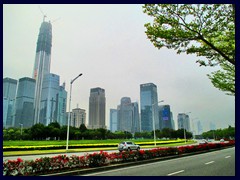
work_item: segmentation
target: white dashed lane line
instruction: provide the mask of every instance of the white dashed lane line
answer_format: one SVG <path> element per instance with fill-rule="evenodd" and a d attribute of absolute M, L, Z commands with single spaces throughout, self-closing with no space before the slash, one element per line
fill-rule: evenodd
<path fill-rule="evenodd" d="M 206 163 L 204 164 L 206 165 L 214 163 L 214 161 L 211 161 Z"/>
<path fill-rule="evenodd" d="M 184 170 L 181 170 L 179 171 L 167 174 L 169 176 L 170 176 L 184 172 Z"/>
<path fill-rule="evenodd" d="M 232 156 L 227 156 L 225 157 L 226 159 L 231 157 Z"/>

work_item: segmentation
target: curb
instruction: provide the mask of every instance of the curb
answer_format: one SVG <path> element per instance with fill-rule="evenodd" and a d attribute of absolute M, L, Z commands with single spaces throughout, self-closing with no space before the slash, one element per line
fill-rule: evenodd
<path fill-rule="evenodd" d="M 82 175 L 95 172 L 99 172 L 109 170 L 125 167 L 127 167 L 134 166 L 142 164 L 151 163 L 159 161 L 161 161 L 178 158 L 195 155 L 198 154 L 206 153 L 214 151 L 217 151 L 233 147 L 236 147 L 234 146 L 227 146 L 229 147 L 224 147 L 220 148 L 207 150 L 195 152 L 188 153 L 176 155 L 173 155 L 164 157 L 160 157 L 147 160 L 143 160 L 132 162 L 126 162 L 118 164 L 109 165 L 101 167 L 91 168 L 75 170 L 63 172 L 61 172 L 49 174 L 39 175 L 42 176 L 67 176 Z"/>

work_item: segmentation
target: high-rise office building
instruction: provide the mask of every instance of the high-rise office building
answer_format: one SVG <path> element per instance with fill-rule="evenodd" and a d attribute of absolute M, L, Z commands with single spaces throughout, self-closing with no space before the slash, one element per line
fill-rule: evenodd
<path fill-rule="evenodd" d="M 170 105 L 163 105 L 159 106 L 159 122 L 160 130 L 164 129 L 165 128 L 173 129 L 173 123 L 170 109 Z"/>
<path fill-rule="evenodd" d="M 10 100 L 14 100 L 16 95 L 17 84 L 17 80 L 10 78 L 4 78 L 3 81 L 3 97 L 9 98 Z"/>
<path fill-rule="evenodd" d="M 39 123 L 41 123 L 47 126 L 49 124 L 52 122 L 58 122 L 59 107 L 59 86 L 60 80 L 59 76 L 55 74 L 49 73 L 50 74 L 45 74 L 44 77 L 42 85 L 41 99 L 40 110 Z"/>
<path fill-rule="evenodd" d="M 201 135 L 203 132 L 203 128 L 201 122 L 202 121 L 197 121 L 197 122 L 198 135 Z"/>
<path fill-rule="evenodd" d="M 139 109 L 138 102 L 133 102 L 132 104 L 133 118 L 133 124 L 132 133 L 139 132 L 140 132 L 140 122 Z"/>
<path fill-rule="evenodd" d="M 209 129 L 212 130 L 216 130 L 216 124 L 215 124 L 212 122 L 210 122 L 209 125 Z"/>
<path fill-rule="evenodd" d="M 173 117 L 173 113 L 171 111 L 170 113 L 172 125 L 173 130 L 175 130 L 175 123 Z"/>
<path fill-rule="evenodd" d="M 131 102 L 131 99 L 128 97 L 124 97 L 121 99 L 121 103 L 118 107 L 118 109 L 117 113 L 118 121 L 117 130 L 122 131 L 126 131 L 131 133 L 140 132 L 140 127 L 139 114 L 138 103 L 136 102 Z"/>
<path fill-rule="evenodd" d="M 84 124 L 86 127 L 86 113 L 84 109 L 78 108 L 74 108 L 76 109 L 72 109 L 71 117 L 70 126 L 78 128 L 82 125 L 80 124 Z"/>
<path fill-rule="evenodd" d="M 118 130 L 123 131 L 132 132 L 133 120 L 133 115 L 132 110 L 131 99 L 128 97 L 124 97 L 122 98 L 121 99 L 121 104 L 119 105 L 118 118 Z"/>
<path fill-rule="evenodd" d="M 59 86 L 59 97 L 58 95 L 59 99 L 58 112 L 58 122 L 61 126 L 66 125 L 67 125 L 66 111 L 67 99 L 67 91 L 65 89 L 65 84 L 64 82 L 62 86 Z"/>
<path fill-rule="evenodd" d="M 153 120 L 155 123 L 155 129 L 157 129 L 159 128 L 158 107 L 158 100 L 157 87 L 155 84 L 151 83 L 146 83 L 148 84 L 141 84 L 140 87 L 140 94 L 141 112 L 141 131 L 152 131 L 153 129 Z"/>
<path fill-rule="evenodd" d="M 17 84 L 17 80 L 10 78 L 4 78 L 3 81 L 3 127 L 6 128 L 13 127 L 14 125 L 14 107 L 16 94 Z"/>
<path fill-rule="evenodd" d="M 90 90 L 89 105 L 89 119 L 88 128 L 91 129 L 106 128 L 105 117 L 106 100 L 105 95 L 105 90 L 101 88 L 97 87 L 98 88 L 93 88 Z"/>
<path fill-rule="evenodd" d="M 38 37 L 37 44 L 35 60 L 33 72 L 33 77 L 36 81 L 35 95 L 34 102 L 34 124 L 38 123 L 44 120 L 40 119 L 41 104 L 42 96 L 43 80 L 45 75 L 50 73 L 51 54 L 52 40 L 52 26 L 50 22 L 47 22 L 43 21 L 41 25 Z M 44 121 L 48 122 L 47 121 L 46 118 Z"/>
<path fill-rule="evenodd" d="M 188 115 L 184 113 L 179 113 L 178 116 L 178 129 L 186 129 L 186 131 L 190 132 L 190 122 L 189 115 Z"/>
<path fill-rule="evenodd" d="M 14 104 L 15 100 L 10 100 L 9 98 L 5 97 L 3 97 L 3 127 L 6 128 L 13 127 L 14 125 Z"/>
<path fill-rule="evenodd" d="M 117 131 L 118 129 L 117 130 L 118 118 L 118 110 L 116 109 L 110 109 L 110 131 L 113 132 Z"/>
<path fill-rule="evenodd" d="M 17 91 L 15 106 L 15 121 L 14 126 L 16 127 L 20 127 L 21 124 L 22 126 L 23 127 L 28 128 L 32 126 L 34 121 L 34 111 L 33 106 L 34 100 L 35 84 L 35 80 L 31 78 L 25 77 L 24 78 L 20 78 L 19 81 Z"/>

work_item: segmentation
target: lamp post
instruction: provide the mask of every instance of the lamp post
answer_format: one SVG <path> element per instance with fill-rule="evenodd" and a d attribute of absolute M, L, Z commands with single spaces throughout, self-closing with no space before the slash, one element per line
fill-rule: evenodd
<path fill-rule="evenodd" d="M 22 135 L 23 124 L 19 123 L 21 128 L 21 137 Z"/>
<path fill-rule="evenodd" d="M 186 143 L 186 119 L 184 119 L 184 124 L 183 122 L 184 128 L 184 133 L 185 145 Z M 186 115 L 191 113 L 192 112 L 188 112 L 183 114 L 187 114 Z"/>
<path fill-rule="evenodd" d="M 154 109 L 154 105 L 160 103 L 160 102 L 164 102 L 164 100 L 160 100 L 162 101 L 159 101 L 155 103 L 152 104 L 152 121 L 153 125 L 154 139 L 154 144 L 156 147 L 156 139 L 155 126 L 155 120 Z"/>
<path fill-rule="evenodd" d="M 67 138 L 66 147 L 66 151 L 68 151 L 69 136 L 69 131 L 70 121 L 70 117 L 71 103 L 71 99 L 72 85 L 74 81 L 82 75 L 82 73 L 80 74 L 72 80 L 71 80 L 70 84 L 70 88 L 69 103 L 69 111 L 68 118 L 67 133 Z"/>

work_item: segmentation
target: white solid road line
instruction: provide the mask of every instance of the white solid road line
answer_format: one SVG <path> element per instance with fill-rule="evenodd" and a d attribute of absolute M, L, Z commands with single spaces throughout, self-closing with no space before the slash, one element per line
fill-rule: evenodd
<path fill-rule="evenodd" d="M 214 161 L 211 161 L 206 163 L 204 164 L 206 165 L 214 163 Z"/>
<path fill-rule="evenodd" d="M 232 156 L 227 156 L 224 158 L 230 158 Z"/>
<path fill-rule="evenodd" d="M 184 170 L 181 170 L 179 171 L 167 174 L 169 176 L 173 175 L 184 172 Z"/>

